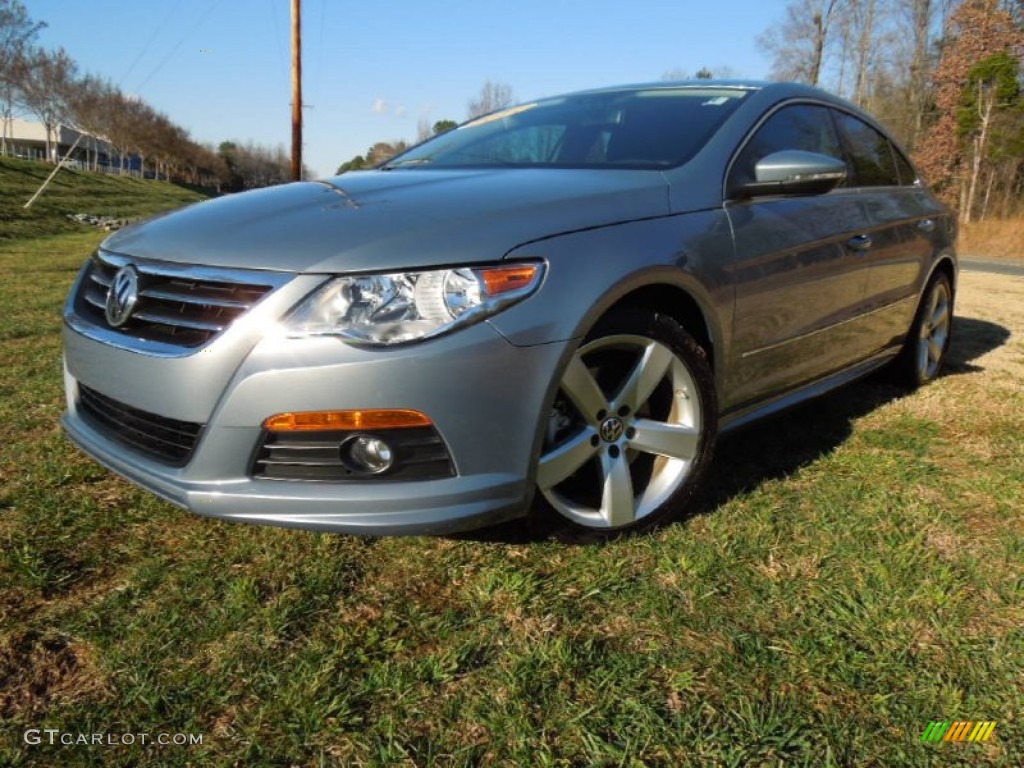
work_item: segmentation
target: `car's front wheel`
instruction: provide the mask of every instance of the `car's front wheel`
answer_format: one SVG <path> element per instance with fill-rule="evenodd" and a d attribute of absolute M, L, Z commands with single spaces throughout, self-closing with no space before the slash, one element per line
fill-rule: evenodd
<path fill-rule="evenodd" d="M 556 521 L 556 533 L 571 540 L 602 540 L 651 528 L 682 512 L 699 483 L 711 458 L 717 427 L 717 407 L 712 373 L 705 351 L 674 319 L 665 315 L 630 309 L 613 312 L 601 320 L 578 348 L 563 373 L 548 423 L 537 469 L 537 485 L 542 497 L 541 510 Z"/>

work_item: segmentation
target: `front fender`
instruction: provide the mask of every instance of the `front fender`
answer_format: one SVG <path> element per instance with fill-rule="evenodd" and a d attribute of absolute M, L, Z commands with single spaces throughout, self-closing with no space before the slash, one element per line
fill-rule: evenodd
<path fill-rule="evenodd" d="M 669 286 L 688 293 L 703 314 L 714 349 L 723 351 L 729 347 L 734 299 L 733 271 L 734 249 L 728 218 L 720 209 L 632 222 L 553 237 L 517 247 L 505 255 L 508 260 L 542 259 L 549 265 L 543 283 L 535 295 L 489 320 L 493 327 L 515 345 L 528 346 L 583 337 L 599 318 L 629 293 L 650 286 Z"/>

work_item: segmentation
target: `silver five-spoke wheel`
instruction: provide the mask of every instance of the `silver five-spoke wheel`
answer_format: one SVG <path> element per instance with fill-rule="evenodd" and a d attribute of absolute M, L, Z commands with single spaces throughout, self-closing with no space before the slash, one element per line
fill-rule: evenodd
<path fill-rule="evenodd" d="M 949 276 L 943 272 L 937 272 L 928 283 L 900 353 L 894 361 L 892 371 L 897 382 L 913 389 L 934 379 L 939 375 L 950 344 L 953 328 L 953 291 Z"/>
<path fill-rule="evenodd" d="M 917 350 L 917 375 L 921 382 L 929 381 L 937 375 L 948 343 L 952 319 L 951 294 L 948 283 L 942 278 L 932 284 L 924 305 L 924 313 L 921 319 Z"/>
<path fill-rule="evenodd" d="M 579 528 L 610 534 L 654 525 L 706 461 L 715 422 L 710 372 L 702 351 L 673 319 L 630 311 L 605 323 L 576 351 L 564 371 L 550 417 L 537 470 L 537 486 L 549 505 L 565 520 Z"/>

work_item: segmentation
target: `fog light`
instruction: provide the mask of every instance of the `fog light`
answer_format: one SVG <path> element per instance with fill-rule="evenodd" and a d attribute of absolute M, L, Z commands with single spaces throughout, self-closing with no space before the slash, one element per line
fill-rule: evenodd
<path fill-rule="evenodd" d="M 373 436 L 360 435 L 347 440 L 341 447 L 343 461 L 356 471 L 377 474 L 382 473 L 391 468 L 394 462 L 394 453 L 390 446 L 383 440 Z"/>

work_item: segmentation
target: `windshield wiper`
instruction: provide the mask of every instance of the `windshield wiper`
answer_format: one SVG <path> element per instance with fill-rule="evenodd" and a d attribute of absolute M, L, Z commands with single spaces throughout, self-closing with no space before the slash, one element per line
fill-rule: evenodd
<path fill-rule="evenodd" d="M 434 158 L 428 157 L 423 158 L 412 158 L 385 163 L 384 165 L 380 166 L 379 170 L 393 170 L 393 169 L 408 165 L 415 165 L 426 164 L 432 162 Z"/>

